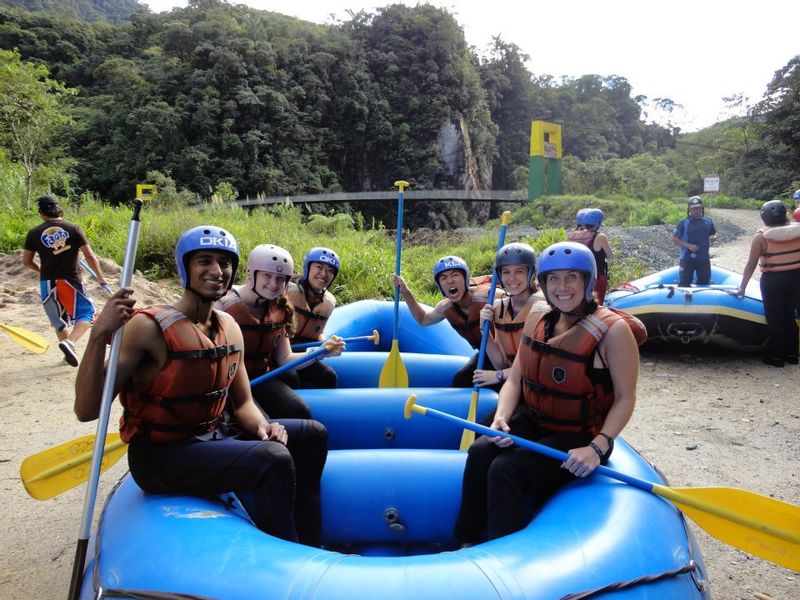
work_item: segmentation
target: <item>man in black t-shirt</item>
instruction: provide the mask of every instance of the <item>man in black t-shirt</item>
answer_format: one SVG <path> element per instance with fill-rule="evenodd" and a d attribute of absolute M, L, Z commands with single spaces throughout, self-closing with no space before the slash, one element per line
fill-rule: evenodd
<path fill-rule="evenodd" d="M 107 285 L 98 260 L 93 252 L 81 227 L 63 219 L 64 212 L 54 195 L 46 195 L 38 199 L 39 213 L 44 222 L 31 229 L 26 236 L 23 257 L 23 265 L 40 274 L 40 289 L 43 306 L 59 340 L 59 349 L 63 352 L 65 361 L 72 366 L 79 366 L 74 344 L 89 328 L 94 319 L 94 307 L 90 299 L 85 293 L 82 282 L 79 263 L 79 251 L 97 275 L 97 283 L 102 286 Z M 33 260 L 38 253 L 40 265 Z"/>

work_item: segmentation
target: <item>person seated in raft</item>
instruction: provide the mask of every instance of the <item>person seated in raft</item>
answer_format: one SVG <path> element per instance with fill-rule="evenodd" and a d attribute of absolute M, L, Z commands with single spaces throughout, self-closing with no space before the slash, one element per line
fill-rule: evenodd
<path fill-rule="evenodd" d="M 800 334 L 796 319 L 796 310 L 800 303 L 800 224 L 788 222 L 786 206 L 779 199 L 766 202 L 760 209 L 760 216 L 765 227 L 758 230 L 752 239 L 748 259 L 743 271 L 740 285 L 735 294 L 741 297 L 745 294 L 746 287 L 758 263 L 761 270 L 760 286 L 767 328 L 767 342 L 764 349 L 763 363 L 781 368 L 786 364 L 797 365 Z"/>
<path fill-rule="evenodd" d="M 608 239 L 604 233 L 598 231 L 604 219 L 604 214 L 601 209 L 591 208 L 579 209 L 576 215 L 576 228 L 567 235 L 568 240 L 583 244 L 588 247 L 593 254 L 597 265 L 597 283 L 595 289 L 599 304 L 603 304 L 607 289 L 608 273 L 608 260 L 614 255 Z"/>
<path fill-rule="evenodd" d="M 239 260 L 236 238 L 224 229 L 210 225 L 193 228 L 181 235 L 174 252 L 184 294 L 174 305 L 149 306 L 134 311 L 133 289 L 124 287 L 109 298 L 93 326 L 76 378 L 74 411 L 82 423 L 99 418 L 105 377 L 104 361 L 107 341 L 120 326 L 124 328 L 115 378 L 115 391 L 124 410 L 120 422 L 120 436 L 128 445 L 128 460 L 132 478 L 146 493 L 206 496 L 236 492 L 256 526 L 267 534 L 319 547 L 321 532 L 320 480 L 327 454 L 327 431 L 321 423 L 308 420 L 270 420 L 254 403 L 242 358 L 243 336 L 233 317 L 213 309 L 213 304 L 232 286 Z M 235 438 L 218 426 L 227 403 L 231 406 L 241 431 Z"/>
<path fill-rule="evenodd" d="M 515 242 L 502 246 L 496 254 L 495 267 L 497 281 L 505 292 L 505 297 L 496 299 L 493 306 L 487 304 L 480 311 L 481 328 L 486 320 L 492 322 L 492 334 L 487 343 L 487 348 L 493 345 L 503 361 L 497 370 L 475 369 L 472 382 L 481 387 L 498 383 L 502 384 L 506 379 L 517 353 L 524 323 L 528 314 L 535 303 L 544 301 L 543 296 L 536 295 L 537 288 L 536 275 L 536 255 L 534 249 L 527 244 Z"/>
<path fill-rule="evenodd" d="M 470 273 L 468 265 L 461 257 L 451 255 L 440 258 L 435 264 L 433 270 L 433 280 L 444 297 L 433 309 L 428 310 L 417 302 L 402 276 L 394 274 L 392 278 L 392 284 L 398 287 L 412 315 L 421 326 L 426 327 L 445 320 L 476 350 L 480 348 L 482 333 L 480 323 L 480 311 L 486 304 L 488 296 L 482 293 L 477 293 L 469 288 Z M 455 375 L 451 383 L 452 387 L 473 387 L 473 376 L 477 365 L 478 353 L 476 353 Z M 487 345 L 488 368 L 496 372 L 503 364 L 503 357 L 496 345 L 491 348 Z M 498 390 L 502 382 L 496 382 L 486 387 Z"/>
<path fill-rule="evenodd" d="M 547 499 L 558 489 L 576 478 L 588 477 L 600 464 L 606 464 L 613 450 L 613 443 L 630 419 L 635 405 L 639 360 L 637 338 L 647 337 L 644 325 L 634 317 L 599 306 L 593 294 L 596 278 L 596 263 L 592 254 L 584 245 L 563 241 L 545 249 L 538 261 L 538 278 L 550 311 L 531 311 L 526 320 L 518 353 L 500 393 L 492 428 L 517 435 L 569 453 L 569 459 L 562 463 L 513 445 L 508 438 L 481 436 L 469 448 L 464 472 L 461 504 L 455 527 L 455 535 L 463 544 L 473 544 L 507 535 L 524 528 Z"/>
<path fill-rule="evenodd" d="M 324 328 L 336 305 L 336 299 L 329 290 L 340 270 L 340 259 L 333 250 L 323 247 L 314 247 L 309 250 L 304 259 L 302 277 L 289 282 L 286 294 L 294 311 L 293 328 L 294 334 L 289 344 L 295 344 L 324 341 Z M 300 387 L 333 388 L 337 387 L 337 375 L 334 369 L 320 360 L 302 369 L 298 374 Z"/>
<path fill-rule="evenodd" d="M 263 244 L 255 247 L 248 255 L 246 284 L 232 288 L 217 304 L 217 308 L 232 315 L 241 328 L 244 336 L 244 358 L 248 373 L 253 378 L 263 375 L 272 369 L 302 358 L 304 352 L 292 352 L 289 341 L 292 334 L 293 310 L 285 293 L 294 269 L 294 262 L 288 251 L 276 245 Z M 307 405 L 285 380 L 275 377 L 257 384 L 253 389 L 253 395 L 258 405 L 267 413 L 277 418 L 311 419 L 311 412 Z M 345 342 L 339 338 L 326 341 L 331 346 L 327 356 L 338 356 L 345 348 Z M 309 366 L 301 365 L 298 370 Z"/>

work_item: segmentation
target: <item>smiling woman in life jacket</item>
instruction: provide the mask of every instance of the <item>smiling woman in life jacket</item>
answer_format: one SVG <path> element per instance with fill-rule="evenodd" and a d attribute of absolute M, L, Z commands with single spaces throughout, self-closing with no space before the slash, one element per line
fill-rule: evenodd
<path fill-rule="evenodd" d="M 286 295 L 294 310 L 293 333 L 290 344 L 324 341 L 324 328 L 336 305 L 336 299 L 329 290 L 340 270 L 340 258 L 331 248 L 315 247 L 309 250 L 304 260 L 302 277 L 288 284 Z M 337 387 L 337 375 L 334 369 L 320 360 L 298 372 L 300 387 L 333 388 Z"/>
<path fill-rule="evenodd" d="M 246 284 L 235 287 L 217 303 L 217 308 L 232 315 L 241 328 L 244 338 L 245 363 L 250 377 L 255 378 L 273 369 L 303 357 L 304 353 L 292 353 L 289 340 L 292 334 L 293 311 L 285 294 L 288 283 L 294 269 L 294 262 L 288 251 L 278 246 L 263 244 L 254 248 L 248 255 Z M 275 377 L 254 386 L 253 395 L 259 406 L 269 414 L 279 418 L 311 419 L 311 411 L 301 397 L 282 379 Z M 344 341 L 331 341 L 332 346 L 327 356 L 340 355 L 345 346 Z"/>
<path fill-rule="evenodd" d="M 481 436 L 470 446 L 464 474 L 461 506 L 455 528 L 455 535 L 466 545 L 507 535 L 525 527 L 549 496 L 572 479 L 589 476 L 600 464 L 606 463 L 613 449 L 613 442 L 630 419 L 635 404 L 639 357 L 637 341 L 647 335 L 643 324 L 633 317 L 599 306 L 593 294 L 596 277 L 596 264 L 591 252 L 585 246 L 572 242 L 561 242 L 545 249 L 538 261 L 538 279 L 551 310 L 530 312 L 523 328 L 521 345 L 506 382 L 500 392 L 498 406 L 491 428 L 512 433 L 569 453 L 569 459 L 562 463 L 515 446 L 506 438 Z"/>
<path fill-rule="evenodd" d="M 392 284 L 398 287 L 412 315 L 421 326 L 426 327 L 445 320 L 476 350 L 480 349 L 481 340 L 480 311 L 487 303 L 488 295 L 470 289 L 468 285 L 470 279 L 469 268 L 462 258 L 453 255 L 440 258 L 434 265 L 433 279 L 444 297 L 433 309 L 427 309 L 418 303 L 402 277 L 396 274 L 392 275 Z M 452 387 L 474 387 L 473 378 L 478 359 L 477 351 L 468 362 L 455 374 L 451 384 Z M 488 367 L 494 371 L 503 366 L 503 357 L 496 345 L 491 346 L 487 345 Z M 496 381 L 487 387 L 498 391 L 502 382 Z"/>
<path fill-rule="evenodd" d="M 800 304 L 800 224 L 788 222 L 786 206 L 779 200 L 771 200 L 762 206 L 760 214 L 765 227 L 758 230 L 752 240 L 748 259 L 744 268 L 739 288 L 735 293 L 740 297 L 744 296 L 745 290 L 758 262 L 761 270 L 760 286 L 767 325 L 767 342 L 762 362 L 775 367 L 783 367 L 787 364 L 797 365 L 800 334 L 796 320 L 796 311 Z"/>
<path fill-rule="evenodd" d="M 604 219 L 604 214 L 601 209 L 591 208 L 585 208 L 578 211 L 576 215 L 576 229 L 568 233 L 568 240 L 583 244 L 588 247 L 594 256 L 597 267 L 597 282 L 595 286 L 595 293 L 599 303 L 603 304 L 607 289 L 608 273 L 608 260 L 614 255 L 607 237 L 604 233 L 598 231 Z"/>
<path fill-rule="evenodd" d="M 128 459 L 132 479 L 147 493 L 177 493 L 207 497 L 234 491 L 259 529 L 281 538 L 319 546 L 321 529 L 320 479 L 327 455 L 327 431 L 321 423 L 308 420 L 271 420 L 255 405 L 242 359 L 243 333 L 231 316 L 213 309 L 213 304 L 231 288 L 240 258 L 236 239 L 223 228 L 206 225 L 187 230 L 180 238 L 174 251 L 184 295 L 172 305 L 152 306 L 133 311 L 132 289 L 122 288 L 107 301 L 93 327 L 76 379 L 75 413 L 80 421 L 95 420 L 99 415 L 104 384 L 106 343 L 115 330 L 125 326 L 114 384 L 124 410 L 120 422 L 120 437 L 129 444 Z M 240 431 L 236 436 L 217 427 L 227 404 L 231 407 Z"/>
<path fill-rule="evenodd" d="M 516 242 L 501 247 L 496 254 L 495 265 L 497 280 L 505 292 L 505 296 L 495 300 L 494 306 L 485 305 L 480 312 L 481 326 L 486 319 L 492 322 L 492 335 L 487 344 L 495 346 L 497 353 L 504 358 L 496 370 L 476 369 L 473 376 L 473 382 L 482 387 L 498 383 L 502 384 L 506 380 L 518 350 L 523 326 L 532 306 L 538 302 L 544 303 L 544 296 L 534 295 L 537 290 L 536 273 L 536 255 L 534 249 L 527 244 Z"/>

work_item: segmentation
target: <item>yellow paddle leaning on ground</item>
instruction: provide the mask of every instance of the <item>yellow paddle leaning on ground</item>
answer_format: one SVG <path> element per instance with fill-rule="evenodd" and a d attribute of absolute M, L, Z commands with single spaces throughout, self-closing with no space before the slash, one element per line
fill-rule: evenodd
<path fill-rule="evenodd" d="M 0 329 L 8 333 L 12 340 L 33 352 L 39 354 L 43 353 L 49 348 L 49 343 L 45 338 L 40 335 L 19 327 L 11 326 L 0 323 Z"/>
<path fill-rule="evenodd" d="M 709 487 L 703 488 L 671 488 L 640 479 L 601 465 L 591 475 L 603 475 L 631 485 L 670 501 L 699 526 L 719 540 L 789 569 L 800 572 L 800 507 L 795 505 L 736 488 Z M 404 415 L 408 420 L 416 413 L 448 422 L 483 435 L 510 438 L 517 446 L 563 462 L 569 454 L 535 442 L 474 423 L 447 413 L 416 404 L 416 395 L 411 393 L 405 404 Z"/>

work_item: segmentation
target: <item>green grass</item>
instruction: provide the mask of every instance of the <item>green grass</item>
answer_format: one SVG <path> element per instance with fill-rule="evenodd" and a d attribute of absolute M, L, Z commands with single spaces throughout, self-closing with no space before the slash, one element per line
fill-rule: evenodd
<path fill-rule="evenodd" d="M 281 206 L 247 211 L 238 207 L 211 204 L 202 209 L 145 207 L 142 214 L 136 267 L 152 280 L 175 277 L 174 246 L 181 232 L 196 225 L 213 224 L 229 230 L 239 241 L 243 257 L 238 276 L 239 283 L 244 279 L 247 253 L 257 244 L 270 243 L 284 247 L 294 256 L 296 272 L 301 272 L 303 256 L 313 246 L 332 247 L 341 257 L 342 269 L 331 290 L 340 304 L 367 298 L 392 299 L 391 276 L 395 266 L 395 240 L 380 224 L 365 224 L 360 218 L 342 214 L 305 218 L 299 209 Z M 601 208 L 607 216 L 605 225 L 647 225 L 675 222 L 685 214 L 685 200 L 659 200 L 644 202 L 621 198 L 600 199 L 586 196 L 576 197 L 562 196 L 541 199 L 512 211 L 511 225 L 530 225 L 539 230 L 539 234 L 519 240 L 530 244 L 539 252 L 552 243 L 566 239 L 566 227 L 571 229 L 577 209 L 589 206 Z M 432 267 L 440 256 L 455 254 L 467 261 L 474 275 L 491 273 L 500 224 L 499 219 L 484 224 L 484 235 L 464 236 L 449 232 L 434 232 L 420 237 L 420 232 L 405 232 L 401 272 L 419 300 L 433 305 L 441 298 L 432 278 Z M 99 256 L 110 258 L 119 264 L 123 261 L 132 211 L 130 207 L 115 208 L 84 196 L 78 206 L 64 206 L 67 219 L 80 223 L 86 231 L 93 249 Z M 37 213 L 11 206 L 0 212 L 0 252 L 9 253 L 23 246 L 25 233 L 40 221 Z M 612 261 L 610 285 L 642 276 L 647 271 L 644 263 L 634 257 Z M 724 199 L 724 206 L 736 205 L 736 200 Z"/>

